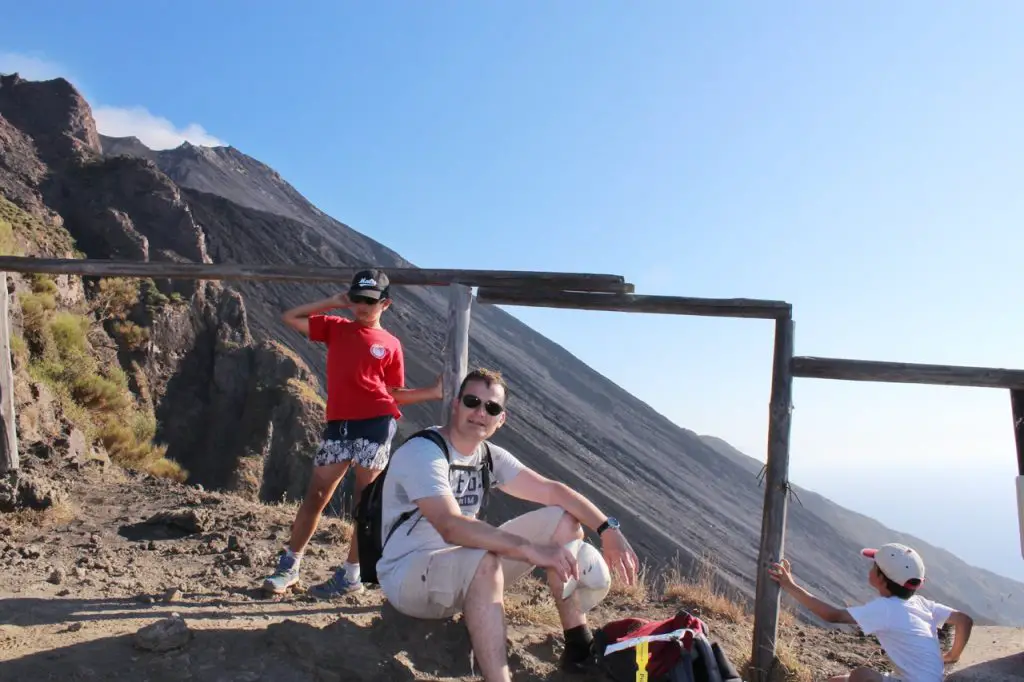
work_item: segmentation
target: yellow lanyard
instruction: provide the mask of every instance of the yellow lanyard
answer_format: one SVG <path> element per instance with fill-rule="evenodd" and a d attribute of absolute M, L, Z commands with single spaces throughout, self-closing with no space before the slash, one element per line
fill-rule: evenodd
<path fill-rule="evenodd" d="M 648 678 L 647 666 L 650 656 L 648 650 L 648 641 L 645 640 L 640 642 L 636 646 L 636 661 L 637 665 L 636 682 L 647 682 Z"/>

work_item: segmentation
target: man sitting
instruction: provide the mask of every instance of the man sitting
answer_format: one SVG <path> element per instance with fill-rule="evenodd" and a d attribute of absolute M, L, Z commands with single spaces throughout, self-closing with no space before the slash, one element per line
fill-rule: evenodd
<path fill-rule="evenodd" d="M 578 576 L 576 558 L 564 545 L 583 537 L 582 523 L 600 534 L 603 555 L 611 572 L 632 584 L 636 578 L 638 559 L 617 524 L 581 494 L 528 468 L 505 449 L 485 442 L 506 422 L 507 386 L 499 372 L 482 369 L 467 374 L 451 407 L 450 424 L 437 430 L 445 439 L 451 458 L 450 467 L 444 452 L 428 438 L 412 438 L 395 451 L 382 489 L 383 554 L 376 568 L 381 586 L 390 603 L 400 612 L 416 618 L 444 619 L 462 611 L 481 672 L 486 681 L 511 681 L 508 668 L 503 593 L 505 587 L 538 567 L 547 569 L 547 579 L 557 605 L 566 643 L 560 666 L 565 670 L 578 670 L 589 654 L 592 635 L 573 595 L 563 601 L 561 597 L 565 581 Z M 485 453 L 488 446 L 494 466 L 489 482 L 511 496 L 541 504 L 541 508 L 513 519 L 497 528 L 478 519 L 485 478 Z"/>

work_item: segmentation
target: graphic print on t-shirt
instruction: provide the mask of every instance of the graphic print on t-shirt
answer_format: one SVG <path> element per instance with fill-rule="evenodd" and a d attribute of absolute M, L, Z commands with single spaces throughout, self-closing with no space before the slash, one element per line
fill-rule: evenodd
<path fill-rule="evenodd" d="M 482 471 L 471 471 L 451 469 L 449 477 L 453 494 L 463 513 L 467 515 L 474 515 L 480 506 L 483 487 L 483 480 Z"/>

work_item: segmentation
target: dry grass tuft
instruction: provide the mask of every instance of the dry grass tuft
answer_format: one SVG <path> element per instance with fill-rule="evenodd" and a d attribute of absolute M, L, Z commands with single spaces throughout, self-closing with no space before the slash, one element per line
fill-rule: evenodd
<path fill-rule="evenodd" d="M 616 598 L 628 604 L 641 604 L 648 599 L 653 585 L 649 573 L 649 568 L 646 563 L 640 566 L 636 580 L 633 585 L 629 585 L 614 575 L 608 597 L 609 598 Z"/>
<path fill-rule="evenodd" d="M 506 604 L 506 616 L 508 623 L 516 625 L 540 625 L 561 628 L 558 611 L 546 582 L 529 575 L 516 583 L 516 592 L 522 593 L 514 598 L 510 598 Z"/>
<path fill-rule="evenodd" d="M 51 506 L 40 510 L 28 508 L 24 508 L 5 514 L 0 514 L 0 528 L 6 528 L 12 531 L 23 529 L 29 529 L 33 531 L 44 530 L 69 523 L 77 517 L 76 508 L 66 499 L 60 499 Z"/>
<path fill-rule="evenodd" d="M 684 574 L 678 565 L 668 570 L 663 577 L 664 585 L 662 592 L 662 601 L 679 601 L 681 607 L 701 618 L 714 617 L 734 623 L 744 623 L 750 620 L 745 605 L 732 598 L 718 586 L 715 579 L 716 565 L 712 555 L 706 552 L 696 561 L 689 574 Z"/>

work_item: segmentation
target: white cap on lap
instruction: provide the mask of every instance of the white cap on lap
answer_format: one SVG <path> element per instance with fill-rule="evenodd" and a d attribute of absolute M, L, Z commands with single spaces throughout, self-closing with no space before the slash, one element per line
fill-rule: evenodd
<path fill-rule="evenodd" d="M 599 550 L 591 544 L 587 543 L 582 540 L 574 540 L 565 546 L 576 556 L 579 570 L 579 580 L 571 578 L 566 582 L 563 592 L 562 598 L 566 599 L 575 592 L 578 596 L 578 604 L 581 611 L 585 613 L 592 609 L 605 598 L 610 588 L 611 584 L 610 572 Z"/>

